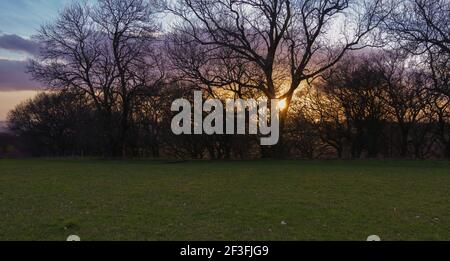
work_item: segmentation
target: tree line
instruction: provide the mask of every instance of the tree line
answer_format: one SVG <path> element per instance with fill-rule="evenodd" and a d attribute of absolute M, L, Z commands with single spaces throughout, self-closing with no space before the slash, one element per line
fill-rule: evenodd
<path fill-rule="evenodd" d="M 163 157 L 220 159 L 274 157 L 305 158 L 450 158 L 450 90 L 449 86 L 450 32 L 450 0 L 366 0 L 362 1 L 338 0 L 188 0 L 166 1 L 122 0 L 99 0 L 96 4 L 76 3 L 65 8 L 54 22 L 42 26 L 35 38 L 40 45 L 40 53 L 28 66 L 33 77 L 49 86 L 49 90 L 22 104 L 9 113 L 8 123 L 31 155 L 42 156 Z M 177 136 L 171 132 L 170 125 L 174 112 L 170 111 L 172 101 L 179 98 L 192 99 L 193 90 L 202 90 L 205 97 L 223 100 L 229 98 L 281 100 L 286 104 L 280 114 L 280 142 L 276 146 L 260 147 L 258 137 L 239 135 L 207 135 Z"/>

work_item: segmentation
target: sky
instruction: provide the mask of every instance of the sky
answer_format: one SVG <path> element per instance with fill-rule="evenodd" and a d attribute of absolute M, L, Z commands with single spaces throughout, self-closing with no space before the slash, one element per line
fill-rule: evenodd
<path fill-rule="evenodd" d="M 30 39 L 36 32 L 39 27 L 46 22 L 50 22 L 56 18 L 59 11 L 67 4 L 75 0 L 0 0 L 0 121 L 4 121 L 8 111 L 12 109 L 18 104 L 34 96 L 41 88 L 39 83 L 32 81 L 29 76 L 25 73 L 27 61 L 30 58 L 37 52 L 36 44 Z"/>

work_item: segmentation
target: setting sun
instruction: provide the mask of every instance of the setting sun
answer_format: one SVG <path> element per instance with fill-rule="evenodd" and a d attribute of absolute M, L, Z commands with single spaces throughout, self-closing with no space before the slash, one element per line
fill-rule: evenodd
<path fill-rule="evenodd" d="M 283 110 L 287 108 L 287 103 L 285 99 L 282 99 L 284 100 L 280 100 L 278 103 L 278 106 L 280 110 Z"/>

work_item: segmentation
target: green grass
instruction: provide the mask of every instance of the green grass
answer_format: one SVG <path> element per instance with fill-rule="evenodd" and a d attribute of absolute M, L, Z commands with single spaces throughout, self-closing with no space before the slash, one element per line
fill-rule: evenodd
<path fill-rule="evenodd" d="M 68 235 L 77 234 L 84 240 L 365 240 L 369 235 L 376 234 L 384 240 L 450 240 L 450 162 L 426 161 L 265 161 L 231 162 L 192 162 L 172 164 L 156 161 L 49 160 L 48 160 L 0 160 L 0 240 L 64 240 Z"/>

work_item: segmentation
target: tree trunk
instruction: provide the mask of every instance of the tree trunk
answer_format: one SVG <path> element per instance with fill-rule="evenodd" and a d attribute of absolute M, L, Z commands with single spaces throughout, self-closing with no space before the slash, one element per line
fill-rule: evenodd
<path fill-rule="evenodd" d="M 280 111 L 279 116 L 279 140 L 277 144 L 272 146 L 261 146 L 261 153 L 262 158 L 267 158 L 282 159 L 286 157 L 286 153 L 285 134 L 288 114 L 292 99 L 292 94 L 286 98 L 286 108 Z M 271 111 L 272 110 L 271 105 L 271 99 L 268 99 L 268 105 Z"/>

